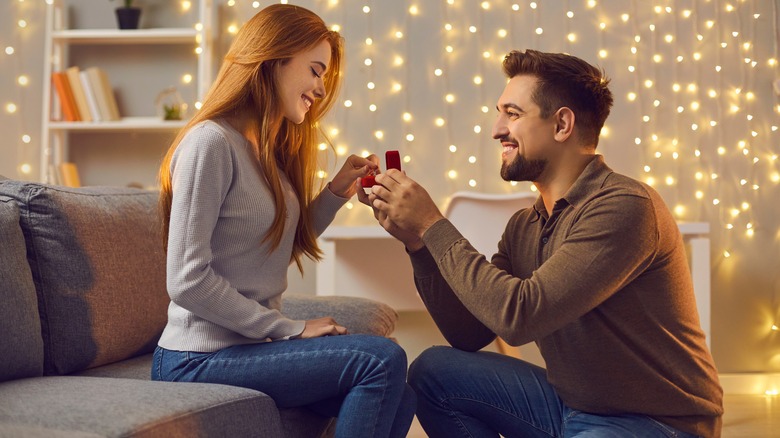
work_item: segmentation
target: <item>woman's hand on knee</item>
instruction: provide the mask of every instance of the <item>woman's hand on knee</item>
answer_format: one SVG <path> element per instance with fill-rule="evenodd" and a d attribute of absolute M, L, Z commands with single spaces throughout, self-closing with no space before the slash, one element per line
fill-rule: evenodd
<path fill-rule="evenodd" d="M 312 338 L 326 336 L 330 336 L 343 335 L 347 334 L 347 329 L 339 324 L 331 317 L 325 317 L 306 321 L 304 330 L 300 336 L 300 338 Z"/>

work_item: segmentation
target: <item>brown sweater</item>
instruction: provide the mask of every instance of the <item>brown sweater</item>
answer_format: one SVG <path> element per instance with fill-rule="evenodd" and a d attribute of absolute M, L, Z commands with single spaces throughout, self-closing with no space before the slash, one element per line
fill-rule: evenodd
<path fill-rule="evenodd" d="M 435 223 L 422 238 L 427 247 L 410 255 L 419 293 L 444 336 L 455 347 L 473 352 L 487 345 L 498 335 L 514 346 L 536 341 L 546 362 L 548 379 L 568 407 L 590 413 L 609 415 L 628 413 L 647 415 L 688 433 L 709 437 L 720 437 L 722 409 L 722 390 L 700 326 L 684 245 L 678 227 L 660 196 L 651 187 L 612 171 L 597 154 L 548 217 L 540 196 L 533 208 L 520 210 L 510 219 L 491 263 L 478 253 L 447 219 Z"/>

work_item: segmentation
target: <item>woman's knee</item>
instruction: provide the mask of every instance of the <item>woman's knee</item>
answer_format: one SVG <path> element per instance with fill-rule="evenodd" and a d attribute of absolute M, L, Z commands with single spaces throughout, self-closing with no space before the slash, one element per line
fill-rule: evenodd
<path fill-rule="evenodd" d="M 405 382 L 407 367 L 407 356 L 405 350 L 392 340 L 388 338 L 376 336 L 366 336 L 364 340 L 364 352 L 376 360 L 387 373 L 396 376 Z"/>

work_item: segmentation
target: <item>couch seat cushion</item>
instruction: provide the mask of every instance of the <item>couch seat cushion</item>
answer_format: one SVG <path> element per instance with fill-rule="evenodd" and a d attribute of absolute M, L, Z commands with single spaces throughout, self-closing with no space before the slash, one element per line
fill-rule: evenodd
<path fill-rule="evenodd" d="M 254 390 L 224 385 L 189 383 L 157 382 L 125 379 L 67 376 L 54 376 L 15 380 L 0 384 L 0 436 L 4 423 L 75 433 L 96 434 L 106 437 L 271 437 L 282 436 L 278 413 L 270 397 Z"/>

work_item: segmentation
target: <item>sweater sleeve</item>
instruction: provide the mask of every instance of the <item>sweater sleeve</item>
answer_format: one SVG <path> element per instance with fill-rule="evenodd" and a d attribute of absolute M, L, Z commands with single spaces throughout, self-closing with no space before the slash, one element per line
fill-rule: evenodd
<path fill-rule="evenodd" d="M 427 231 L 423 239 L 443 278 L 466 309 L 487 327 L 513 345 L 520 345 L 545 336 L 565 326 L 596 307 L 633 280 L 649 265 L 657 248 L 658 231 L 651 200 L 636 196 L 616 196 L 609 200 L 594 203 L 583 210 L 562 245 L 528 279 L 521 279 L 489 262 L 471 246 L 449 221 L 441 220 Z M 510 223 L 501 245 L 515 245 L 523 242 L 522 236 L 513 236 Z M 454 333 L 459 340 L 464 335 Z"/>
<path fill-rule="evenodd" d="M 415 284 L 423 302 L 437 326 L 445 338 L 453 347 L 467 351 L 476 351 L 487 345 L 495 339 L 496 335 L 473 315 L 464 305 L 453 291 L 441 273 L 435 261 L 426 247 L 409 254 L 413 269 Z M 434 227 L 443 226 L 445 222 L 443 220 L 441 224 L 437 223 Z M 459 233 L 453 227 L 450 232 Z"/>
<path fill-rule="evenodd" d="M 235 157 L 227 139 L 218 130 L 200 126 L 186 136 L 175 152 L 171 165 L 173 194 L 168 242 L 167 265 L 167 288 L 172 301 L 183 308 L 202 318 L 249 338 L 261 340 L 286 338 L 302 333 L 306 321 L 295 321 L 282 316 L 279 311 L 265 307 L 256 301 L 246 297 L 230 284 L 229 280 L 218 274 L 210 264 L 212 258 L 211 239 L 220 215 L 221 207 L 230 189 L 235 169 Z"/>
<path fill-rule="evenodd" d="M 328 184 L 318 195 L 312 202 L 311 207 L 313 214 L 313 220 L 314 226 L 317 236 L 321 235 L 334 219 L 338 211 L 349 199 L 336 196 L 331 190 Z"/>

